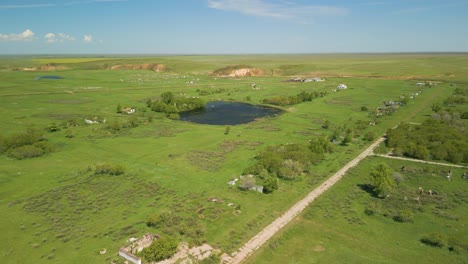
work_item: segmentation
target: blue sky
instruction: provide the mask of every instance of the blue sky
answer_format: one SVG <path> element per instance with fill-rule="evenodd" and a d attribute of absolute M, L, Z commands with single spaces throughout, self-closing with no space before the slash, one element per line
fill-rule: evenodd
<path fill-rule="evenodd" d="M 468 1 L 464 0 L 361 0 L 331 0 L 327 1 L 303 0 L 0 0 L 0 54 L 147 54 L 294 53 L 369 52 L 445 52 L 468 51 Z"/>

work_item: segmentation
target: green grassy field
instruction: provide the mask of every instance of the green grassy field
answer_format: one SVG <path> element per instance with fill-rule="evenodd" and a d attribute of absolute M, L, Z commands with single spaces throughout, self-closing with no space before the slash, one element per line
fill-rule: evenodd
<path fill-rule="evenodd" d="M 468 82 L 468 55 L 419 55 L 343 55 L 193 56 L 118 58 L 4 58 L 0 62 L 0 110 L 3 119 L 1 136 L 8 137 L 32 127 L 41 130 L 55 149 L 52 153 L 37 158 L 16 160 L 4 154 L 0 156 L 0 229 L 3 238 L 0 244 L 0 259 L 2 263 L 103 263 L 118 259 L 115 255 L 128 238 L 150 232 L 172 234 L 175 230 L 148 228 L 145 223 L 150 216 L 168 210 L 180 217 L 181 222 L 209 244 L 229 253 L 233 252 L 252 236 L 357 154 L 369 143 L 361 137 L 369 131 L 379 135 L 402 121 L 420 122 L 431 114 L 431 104 L 450 95 L 454 88 L 448 83 L 455 82 L 462 86 Z M 249 124 L 232 126 L 229 134 L 225 135 L 225 126 L 200 125 L 167 119 L 162 114 L 152 112 L 145 106 L 146 98 L 154 98 L 167 91 L 188 96 L 199 96 L 198 90 L 214 91 L 221 88 L 222 92 L 199 97 L 205 100 L 231 100 L 259 104 L 265 98 L 295 95 L 303 91 L 328 91 L 327 95 L 308 102 L 284 107 L 286 113 L 277 117 L 259 120 Z M 244 192 L 225 184 L 254 162 L 254 157 L 267 146 L 290 143 L 307 143 L 310 138 L 321 135 L 332 135 L 333 129 L 355 128 L 353 142 L 347 146 L 337 145 L 334 153 L 327 156 L 325 161 L 311 168 L 309 173 L 291 181 L 280 180 L 278 190 L 271 194 Z M 363 125 L 373 121 L 368 111 L 361 111 L 363 105 L 373 110 L 387 101 L 419 92 L 416 82 L 428 80 L 442 81 L 437 87 L 425 88 L 421 94 L 391 115 L 380 117 L 376 126 Z M 265 70 L 266 75 L 257 77 L 223 78 L 208 75 L 217 68 L 244 63 Z M 145 70 L 108 70 L 110 65 L 151 63 L 167 65 L 166 71 L 160 72 Z M 127 168 L 124 175 L 95 175 L 92 168 L 99 163 L 119 164 Z M 12 70 L 12 68 L 37 66 L 44 63 L 64 64 L 70 69 L 50 72 Z M 299 83 L 283 82 L 292 76 L 326 77 L 327 81 L 318 83 Z M 135 117 L 139 126 L 122 128 L 118 132 L 108 128 L 113 123 L 125 124 Z M 118 104 L 124 107 L 134 107 L 138 111 L 132 116 L 115 113 Z M 84 118 L 106 118 L 106 124 L 85 125 Z M 349 89 L 337 92 L 331 92 L 339 83 L 346 83 Z M 387 229 L 384 219 L 366 224 Z M 65 79 L 34 79 L 46 75 L 58 75 Z M 62 129 L 52 133 L 46 129 L 54 123 Z M 432 248 L 422 247 L 418 254 L 434 252 Z M 261 256 L 257 259 L 268 259 L 279 264 L 283 260 Z M 331 129 L 321 128 L 326 119 L 330 121 Z M 98 253 L 104 247 L 109 252 L 103 256 Z M 66 127 L 72 120 L 80 125 Z M 190 236 L 177 235 L 178 239 L 183 240 Z M 66 133 L 73 133 L 74 137 L 68 138 Z M 254 82 L 259 89 L 251 89 Z M 346 228 L 346 222 L 339 228 Z"/>
<path fill-rule="evenodd" d="M 465 170 L 371 157 L 352 170 L 331 190 L 318 199 L 297 218 L 249 259 L 248 263 L 334 263 L 344 259 L 349 263 L 423 263 L 430 262 L 453 263 L 465 263 L 468 255 L 466 248 L 468 240 L 466 227 L 464 221 L 467 216 L 466 206 L 467 196 L 466 186 L 468 182 L 460 177 Z M 363 185 L 371 183 L 369 173 L 375 164 L 383 161 L 390 165 L 395 172 L 401 173 L 403 180 L 387 199 L 376 198 L 364 189 Z M 420 239 L 432 233 L 438 233 L 446 237 L 445 245 L 441 248 L 425 245 Z M 402 223 L 392 219 L 399 210 L 409 210 L 414 213 L 414 221 Z M 438 195 L 418 194 L 418 187 L 437 190 Z M 463 247 L 453 251 L 449 249 L 451 243 L 460 243 Z M 449 168 L 455 176 L 449 182 L 445 176 Z M 413 172 L 399 172 L 402 166 L 409 168 Z M 413 199 L 420 196 L 420 203 Z"/>

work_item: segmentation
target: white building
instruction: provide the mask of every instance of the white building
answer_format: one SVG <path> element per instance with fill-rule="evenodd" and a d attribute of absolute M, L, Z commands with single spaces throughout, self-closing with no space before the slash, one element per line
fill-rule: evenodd
<path fill-rule="evenodd" d="M 337 89 L 341 90 L 346 89 L 347 89 L 347 85 L 343 84 L 341 84 L 337 86 Z"/>

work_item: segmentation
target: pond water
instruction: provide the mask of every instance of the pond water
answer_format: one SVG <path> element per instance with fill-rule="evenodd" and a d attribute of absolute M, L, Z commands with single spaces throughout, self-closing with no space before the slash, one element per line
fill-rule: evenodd
<path fill-rule="evenodd" d="M 233 125 L 249 123 L 259 118 L 278 115 L 282 113 L 283 111 L 279 109 L 271 107 L 236 102 L 214 101 L 206 104 L 204 109 L 193 111 L 184 112 L 180 113 L 180 119 L 186 121 L 202 124 L 219 125 Z"/>
<path fill-rule="evenodd" d="M 34 78 L 37 80 L 46 79 L 64 79 L 63 77 L 57 76 L 39 76 Z"/>

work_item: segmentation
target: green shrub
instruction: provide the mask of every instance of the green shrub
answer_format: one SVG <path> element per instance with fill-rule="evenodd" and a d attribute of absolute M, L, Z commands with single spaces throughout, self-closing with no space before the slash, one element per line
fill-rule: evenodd
<path fill-rule="evenodd" d="M 112 164 L 108 163 L 103 163 L 105 164 L 99 164 L 95 166 L 95 174 L 97 175 L 101 175 L 105 174 L 110 175 L 120 175 L 125 173 L 125 168 L 121 165 Z"/>
<path fill-rule="evenodd" d="M 150 246 L 142 250 L 139 255 L 149 262 L 155 262 L 163 260 L 172 257 L 177 251 L 178 243 L 172 238 L 168 237 L 164 237 L 156 240 L 152 242 Z"/>
<path fill-rule="evenodd" d="M 168 114 L 167 117 L 170 119 L 174 120 L 178 120 L 180 119 L 180 115 L 177 113 L 170 113 L 172 114 Z"/>
<path fill-rule="evenodd" d="M 146 223 L 148 227 L 162 228 L 167 227 L 175 226 L 179 224 L 180 220 L 172 211 L 164 211 L 160 213 L 150 216 Z M 182 230 L 183 232 L 187 230 Z"/>
<path fill-rule="evenodd" d="M 421 240 L 420 241 L 425 244 L 431 246 L 438 247 L 442 248 L 447 245 L 447 238 L 444 234 L 438 233 L 431 233 L 421 238 Z"/>
<path fill-rule="evenodd" d="M 404 223 L 409 222 L 413 222 L 414 218 L 414 214 L 411 210 L 407 209 L 402 209 L 404 210 L 400 210 L 399 212 L 393 219 L 398 222 Z"/>
<path fill-rule="evenodd" d="M 44 154 L 45 152 L 42 148 L 32 145 L 24 145 L 26 146 L 21 146 L 13 149 L 9 151 L 9 156 L 18 159 L 24 159 L 29 158 L 38 157 Z"/>

